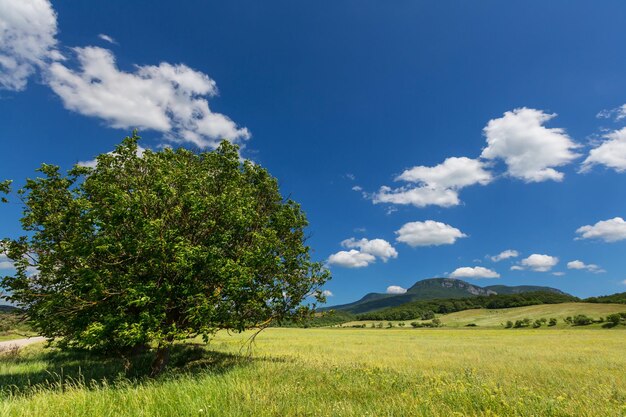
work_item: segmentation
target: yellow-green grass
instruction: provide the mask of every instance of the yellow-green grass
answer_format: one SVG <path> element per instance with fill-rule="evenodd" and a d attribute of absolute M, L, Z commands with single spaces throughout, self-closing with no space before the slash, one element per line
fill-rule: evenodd
<path fill-rule="evenodd" d="M 468 331 L 443 328 L 435 329 L 372 330 L 368 329 L 269 329 L 257 336 L 251 359 L 245 359 L 245 340 L 250 334 L 231 336 L 220 334 L 208 347 L 214 352 L 186 366 L 189 372 L 179 369 L 155 380 L 130 380 L 112 375 L 104 382 L 83 377 L 78 384 L 69 383 L 81 361 L 73 364 L 73 375 L 66 368 L 61 385 L 61 370 L 53 368 L 40 348 L 30 347 L 21 359 L 0 359 L 0 387 L 6 392 L 11 391 L 6 383 L 14 384 L 13 394 L 0 396 L 0 416 L 381 416 L 626 416 L 626 331 L 617 328 L 603 331 L 582 329 L 529 330 L 519 331 L 497 330 Z M 27 381 L 36 379 L 43 374 L 58 382 L 29 387 Z M 85 375 L 94 362 L 84 362 L 82 371 Z M 202 371 L 202 363 L 211 365 Z"/>
<path fill-rule="evenodd" d="M 533 320 L 544 318 L 556 318 L 558 322 L 557 327 L 570 327 L 562 320 L 569 316 L 583 314 L 595 319 L 604 318 L 608 315 L 621 312 L 626 312 L 626 305 L 620 304 L 576 303 L 563 303 L 559 304 L 548 304 L 502 309 L 473 309 L 437 316 L 446 327 L 464 327 L 471 322 L 479 327 L 500 327 L 508 321 L 514 322 L 526 318 Z M 404 323 L 406 327 L 410 327 L 410 322 L 419 320 L 390 321 L 385 320 L 368 320 L 364 321 L 353 321 L 340 325 L 346 327 L 365 324 L 368 328 L 371 324 L 383 323 L 385 327 L 389 321 L 396 326 L 400 323 Z M 601 324 L 586 326 L 586 328 L 602 328 Z"/>
<path fill-rule="evenodd" d="M 0 333 L 0 342 L 2 341 L 6 341 L 25 338 L 37 335 L 34 332 L 17 330 L 11 330 L 9 331 Z"/>
<path fill-rule="evenodd" d="M 462 311 L 441 316 L 441 321 L 447 326 L 453 327 L 464 326 L 470 323 L 474 323 L 480 327 L 490 327 L 499 326 L 507 321 L 512 321 L 521 320 L 527 318 L 534 320 L 541 318 L 556 318 L 562 326 L 564 323 L 563 319 L 569 316 L 572 317 L 579 314 L 583 314 L 595 319 L 603 318 L 611 314 L 621 312 L 626 312 L 626 305 L 618 304 L 574 303 L 563 303 L 561 304 L 549 304 L 503 309 L 479 309 Z"/>

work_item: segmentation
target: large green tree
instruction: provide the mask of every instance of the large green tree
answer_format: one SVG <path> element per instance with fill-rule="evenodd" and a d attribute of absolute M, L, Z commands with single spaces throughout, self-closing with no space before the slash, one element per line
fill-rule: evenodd
<path fill-rule="evenodd" d="M 309 248 L 305 243 L 306 217 L 298 204 L 281 196 L 276 179 L 260 166 L 240 159 L 237 147 L 225 141 L 213 152 L 196 153 L 185 149 L 138 152 L 138 137 L 134 134 L 122 142 L 112 153 L 100 155 L 94 168 L 76 166 L 64 175 L 57 166 L 43 164 L 39 170 L 42 176 L 28 181 L 18 192 L 25 206 L 21 222 L 27 236 L 2 241 L 8 256 L 15 261 L 16 274 L 2 278 L 1 286 L 9 291 L 5 298 L 23 308 L 35 329 L 43 335 L 65 345 L 125 354 L 139 347 L 151 345 L 157 348 L 152 372 L 159 373 L 167 363 L 170 347 L 174 341 L 200 335 L 207 339 L 219 329 L 239 331 L 266 326 L 273 321 L 300 319 L 310 315 L 314 306 L 302 302 L 310 295 L 319 302 L 324 300 L 319 289 L 329 278 L 329 274 L 320 263 L 311 261 Z M 6 181 L 1 191 L 9 191 Z"/>

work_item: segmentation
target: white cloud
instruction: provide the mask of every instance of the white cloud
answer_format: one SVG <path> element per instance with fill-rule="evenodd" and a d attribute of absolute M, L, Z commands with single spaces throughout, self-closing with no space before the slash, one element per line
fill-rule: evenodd
<path fill-rule="evenodd" d="M 557 115 L 547 114 L 540 110 L 525 108 L 519 108 L 512 111 L 505 112 L 503 117 L 490 120 L 483 131 L 487 141 L 487 147 L 483 149 L 481 157 L 488 159 L 502 159 L 506 163 L 508 174 L 528 182 L 539 182 L 549 180 L 561 181 L 565 175 L 553 168 L 568 164 L 580 155 L 572 151 L 579 146 L 560 128 L 547 128 L 543 125 Z"/>
<path fill-rule="evenodd" d="M 40 67 L 44 65 L 51 59 L 61 58 L 56 49 L 57 18 L 51 4 L 45 0 L 0 0 L 0 88 L 17 91 L 23 90 L 26 86 L 29 78 Z"/>
<path fill-rule="evenodd" d="M 0 254 L 0 270 L 5 269 L 12 269 L 14 268 L 14 264 L 12 260 L 8 258 L 5 254 L 1 253 Z"/>
<path fill-rule="evenodd" d="M 361 186 L 356 185 L 352 187 L 353 192 L 354 191 L 361 192 L 363 190 Z"/>
<path fill-rule="evenodd" d="M 614 242 L 626 239 L 626 222 L 620 217 L 615 217 L 615 218 L 603 221 L 599 221 L 593 225 L 586 225 L 577 229 L 576 233 L 581 235 L 575 239 L 598 239 L 603 240 L 606 242 Z"/>
<path fill-rule="evenodd" d="M 434 246 L 446 244 L 453 244 L 458 238 L 468 237 L 458 229 L 443 223 L 430 220 L 422 222 L 419 221 L 406 223 L 396 233 L 398 236 L 396 240 L 407 244 L 413 247 L 420 246 Z"/>
<path fill-rule="evenodd" d="M 626 285 L 626 280 L 622 280 L 624 281 L 621 281 L 621 284 Z"/>
<path fill-rule="evenodd" d="M 374 204 L 383 203 L 388 203 L 402 205 L 412 205 L 416 207 L 425 207 L 429 205 L 434 205 L 444 207 L 457 206 L 460 202 L 457 191 L 449 189 L 436 189 L 424 187 L 402 187 L 394 189 L 387 186 L 382 186 L 378 192 L 373 194 L 372 199 Z"/>
<path fill-rule="evenodd" d="M 599 112 L 595 117 L 602 119 L 607 119 L 614 118 L 615 121 L 618 121 L 626 117 L 626 104 L 621 106 L 613 109 L 605 109 Z"/>
<path fill-rule="evenodd" d="M 99 38 L 111 44 L 117 44 L 117 42 L 115 40 L 115 39 L 108 35 L 104 34 L 99 34 L 98 37 Z"/>
<path fill-rule="evenodd" d="M 397 258 L 398 254 L 390 243 L 382 239 L 375 239 L 369 240 L 364 238 L 360 239 L 350 238 L 341 242 L 342 247 L 352 249 L 348 251 L 340 251 L 330 256 L 327 262 L 332 265 L 350 268 L 358 268 L 365 267 L 374 262 L 378 258 L 386 262 L 391 258 Z"/>
<path fill-rule="evenodd" d="M 322 293 L 323 296 L 328 297 L 332 297 L 335 295 L 329 290 L 323 290 Z"/>
<path fill-rule="evenodd" d="M 511 258 L 517 257 L 519 256 L 519 252 L 518 251 L 509 249 L 504 251 L 497 255 L 489 257 L 494 262 L 499 262 L 499 261 Z"/>
<path fill-rule="evenodd" d="M 581 172 L 587 172 L 595 165 L 603 165 L 618 172 L 622 172 L 626 171 L 626 127 L 619 130 L 611 132 L 605 135 L 606 140 L 590 151 L 588 156 L 584 161 L 581 168 Z"/>
<path fill-rule="evenodd" d="M 478 160 L 465 157 L 450 157 L 440 164 L 432 167 L 422 166 L 416 166 L 406 170 L 396 178 L 396 181 L 403 181 L 417 184 L 417 186 L 404 186 L 396 188 L 385 186 L 381 187 L 378 192 L 372 195 L 373 203 L 388 203 L 406 205 L 413 205 L 417 207 L 422 207 L 433 205 L 448 207 L 460 204 L 458 194 L 459 190 L 465 187 L 476 184 L 487 185 L 492 179 L 491 173 L 485 169 L 484 163 Z"/>
<path fill-rule="evenodd" d="M 398 181 L 403 181 L 415 183 L 431 188 L 448 189 L 457 189 L 476 184 L 487 185 L 492 179 L 490 172 L 486 171 L 484 165 L 481 161 L 464 157 L 450 157 L 440 164 L 433 167 L 421 166 L 416 166 L 406 170 L 395 179 Z"/>
<path fill-rule="evenodd" d="M 565 274 L 565 273 L 561 271 L 556 271 L 558 272 L 552 272 L 552 275 L 557 276 L 564 276 Z"/>
<path fill-rule="evenodd" d="M 596 264 L 586 264 L 583 262 L 579 260 L 575 260 L 567 263 L 567 268 L 569 269 L 582 270 L 586 270 L 590 272 L 597 273 L 602 273 L 607 272 Z"/>
<path fill-rule="evenodd" d="M 340 251 L 336 253 L 331 255 L 328 259 L 328 264 L 331 265 L 349 268 L 360 268 L 365 267 L 372 263 L 374 263 L 376 258 L 373 255 L 361 252 L 355 249 L 348 251 Z"/>
<path fill-rule="evenodd" d="M 94 168 L 97 166 L 97 161 L 94 157 L 94 159 L 86 161 L 80 161 L 76 164 L 79 166 Z M 139 158 L 143 155 L 146 150 L 146 149 L 138 145 L 137 146 L 136 154 Z M 115 152 L 108 152 L 108 154 L 112 154 Z"/>
<path fill-rule="evenodd" d="M 462 267 L 458 268 L 450 274 L 450 278 L 499 278 L 500 274 L 490 269 L 478 266 L 476 267 Z"/>
<path fill-rule="evenodd" d="M 558 264 L 559 260 L 557 257 L 555 257 L 543 254 L 533 254 L 528 257 L 521 260 L 520 265 L 518 265 L 511 267 L 511 270 L 518 270 L 529 269 L 533 271 L 540 272 L 546 272 L 551 270 L 554 266 Z"/>
<path fill-rule="evenodd" d="M 216 83 L 206 75 L 181 64 L 175 65 L 163 62 L 157 66 L 137 66 L 134 73 L 121 71 L 116 67 L 115 58 L 109 50 L 96 47 L 74 48 L 80 66 L 80 70 L 74 70 L 58 62 L 52 64 L 48 73 L 48 84 L 61 98 L 67 109 L 102 119 L 115 128 L 136 128 L 151 129 L 165 133 L 171 140 L 189 142 L 201 148 L 216 146 L 220 139 L 235 141 L 249 138 L 250 134 L 247 129 L 239 127 L 225 115 L 211 112 L 206 98 L 217 95 Z"/>
<path fill-rule="evenodd" d="M 382 239 L 374 239 L 370 240 L 363 238 L 358 240 L 354 238 L 350 238 L 341 242 L 341 245 L 346 248 L 356 248 L 360 250 L 360 252 L 372 255 L 381 259 L 386 262 L 391 258 L 397 258 L 398 254 L 395 248 L 388 242 Z"/>
<path fill-rule="evenodd" d="M 407 292 L 407 289 L 404 288 L 399 286 L 392 285 L 387 287 L 386 292 L 388 294 L 403 294 Z"/>

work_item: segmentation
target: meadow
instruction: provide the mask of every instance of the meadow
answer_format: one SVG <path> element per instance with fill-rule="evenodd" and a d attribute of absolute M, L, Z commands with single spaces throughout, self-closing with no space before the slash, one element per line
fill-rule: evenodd
<path fill-rule="evenodd" d="M 252 333 L 236 335 L 220 334 L 205 347 L 180 347 L 169 371 L 155 380 L 124 374 L 121 362 L 58 352 L 38 346 L 26 347 L 19 356 L 6 356 L 0 359 L 0 416 L 387 416 L 626 416 L 626 331 L 623 327 L 603 330 L 582 328 L 534 329 L 444 329 L 270 328 L 259 334 L 249 351 L 247 342 Z"/>
<path fill-rule="evenodd" d="M 437 315 L 437 317 L 445 327 L 464 327 L 469 324 L 487 328 L 502 328 L 507 321 L 514 321 L 529 318 L 533 320 L 543 318 L 547 319 L 556 318 L 557 322 L 556 328 L 567 328 L 572 327 L 564 322 L 565 317 L 583 314 L 595 319 L 599 319 L 611 314 L 625 312 L 626 306 L 622 304 L 610 304 L 571 302 L 572 303 L 545 304 L 511 308 L 493 309 L 471 309 L 443 315 Z M 363 320 L 348 322 L 340 325 L 344 327 L 363 325 L 367 327 L 373 324 L 383 323 L 385 325 L 390 322 L 397 326 L 400 322 L 409 327 L 411 320 L 382 320 Z M 588 328 L 602 328 L 603 323 L 591 324 Z M 416 320 L 421 323 L 429 320 Z"/>

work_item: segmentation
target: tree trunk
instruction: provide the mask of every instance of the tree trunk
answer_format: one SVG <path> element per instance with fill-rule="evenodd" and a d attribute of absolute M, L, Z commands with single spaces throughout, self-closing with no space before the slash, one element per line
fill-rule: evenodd
<path fill-rule="evenodd" d="M 169 361 L 171 344 L 167 343 L 169 344 L 163 345 L 159 345 L 156 352 L 155 358 L 151 366 L 151 376 L 154 377 L 160 374 L 166 367 Z"/>

